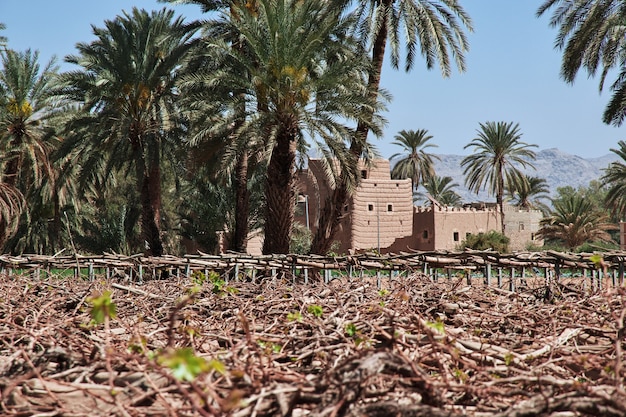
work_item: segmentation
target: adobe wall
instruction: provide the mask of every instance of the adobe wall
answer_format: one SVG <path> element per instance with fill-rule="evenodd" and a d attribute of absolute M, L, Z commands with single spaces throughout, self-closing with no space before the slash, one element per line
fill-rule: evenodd
<path fill-rule="evenodd" d="M 416 207 L 414 217 L 416 233 L 416 250 L 456 250 L 468 234 L 474 234 L 500 229 L 500 216 L 499 211 L 492 209 L 485 209 L 442 207 Z"/>
<path fill-rule="evenodd" d="M 362 180 L 352 199 L 352 238 L 351 247 L 357 251 L 376 249 L 384 253 L 388 252 L 396 240 L 412 235 L 413 229 L 413 206 L 411 184 L 410 180 L 370 179 Z"/>
<path fill-rule="evenodd" d="M 538 239 L 534 237 L 540 228 L 540 222 L 544 215 L 538 210 L 520 210 L 514 207 L 509 206 L 505 206 L 505 235 L 510 238 L 509 250 L 514 251 L 519 251 L 526 250 L 527 246 L 531 244 L 539 246 L 543 245 L 543 239 Z"/>

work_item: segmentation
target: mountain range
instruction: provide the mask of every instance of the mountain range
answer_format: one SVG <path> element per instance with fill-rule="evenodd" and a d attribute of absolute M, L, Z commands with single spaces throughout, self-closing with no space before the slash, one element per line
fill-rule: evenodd
<path fill-rule="evenodd" d="M 576 188 L 589 185 L 590 181 L 597 180 L 603 175 L 603 171 L 612 162 L 619 160 L 617 154 L 611 153 L 601 157 L 591 158 L 585 158 L 562 151 L 556 148 L 536 151 L 536 158 L 532 163 L 536 169 L 527 168 L 522 171 L 528 175 L 546 179 L 551 195 L 555 195 L 558 187 L 569 186 Z M 464 155 L 436 154 L 441 160 L 434 160 L 435 173 L 439 176 L 451 176 L 458 185 L 455 190 L 462 198 L 464 202 L 495 201 L 495 198 L 484 191 L 478 194 L 470 191 L 465 187 L 465 177 L 460 163 L 465 157 Z"/>

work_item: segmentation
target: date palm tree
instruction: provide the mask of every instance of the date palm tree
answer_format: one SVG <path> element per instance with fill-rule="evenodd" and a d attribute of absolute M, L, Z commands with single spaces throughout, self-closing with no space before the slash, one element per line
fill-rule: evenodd
<path fill-rule="evenodd" d="M 426 203 L 432 203 L 431 198 L 442 205 L 451 207 L 458 206 L 462 203 L 462 199 L 460 195 L 454 191 L 454 187 L 458 187 L 458 183 L 454 182 L 452 177 L 448 176 L 441 177 L 437 175 L 433 175 L 425 181 L 422 185 L 426 191 L 426 195 L 417 192 L 416 196 Z"/>
<path fill-rule="evenodd" d="M 521 179 L 521 183 L 507 187 L 507 192 L 512 201 L 512 205 L 522 209 L 527 209 L 540 210 L 545 213 L 549 212 L 549 207 L 542 200 L 549 198 L 549 188 L 545 179 L 533 176 L 524 175 Z"/>
<path fill-rule="evenodd" d="M 538 145 L 530 145 L 521 141 L 521 133 L 517 124 L 502 122 L 488 122 L 480 124 L 477 137 L 472 140 L 464 149 L 471 148 L 472 154 L 464 158 L 461 162 L 461 166 L 464 167 L 465 182 L 469 189 L 477 193 L 486 188 L 495 198 L 501 214 L 501 230 L 504 234 L 504 215 L 503 204 L 505 189 L 521 182 L 524 174 L 520 171 L 521 167 L 534 167 L 529 160 L 535 158 L 535 153 L 530 148 Z"/>
<path fill-rule="evenodd" d="M 605 198 L 607 207 L 611 208 L 611 211 L 620 218 L 623 219 L 626 214 L 626 141 L 618 141 L 619 148 L 610 150 L 621 158 L 619 161 L 612 162 L 605 170 L 601 179 L 602 185 L 608 187 L 608 191 Z"/>
<path fill-rule="evenodd" d="M 67 137 L 62 146 L 66 154 L 73 153 L 83 184 L 108 184 L 120 171 L 134 176 L 142 210 L 141 228 L 147 254 L 157 256 L 164 254 L 161 232 L 162 166 L 164 158 L 173 157 L 184 132 L 179 118 L 177 81 L 181 66 L 195 42 L 193 35 L 200 25 L 197 21 L 186 25 L 181 17 L 174 17 L 174 12 L 166 9 L 150 12 L 133 8 L 131 12 L 106 21 L 104 28 L 92 27 L 96 38 L 93 42 L 76 44 L 79 54 L 67 57 L 66 61 L 81 68 L 61 75 L 62 86 L 57 93 L 71 103 L 79 103 L 80 110 L 68 125 Z"/>
<path fill-rule="evenodd" d="M 609 231 L 618 229 L 617 225 L 611 222 L 607 214 L 594 209 L 592 201 L 580 194 L 574 193 L 552 202 L 554 207 L 549 216 L 541 220 L 537 235 L 545 239 L 553 239 L 562 241 L 568 248 L 573 249 L 586 242 L 593 241 L 614 242 Z"/>
<path fill-rule="evenodd" d="M 423 182 L 428 181 L 435 173 L 433 159 L 439 159 L 438 156 L 428 153 L 425 149 L 438 146 L 427 142 L 433 138 L 426 129 L 420 129 L 416 131 L 410 130 L 402 130 L 395 136 L 395 140 L 392 144 L 400 146 L 406 154 L 396 153 L 390 157 L 390 161 L 400 158 L 393 167 L 391 173 L 393 179 L 401 179 L 410 178 L 412 182 L 412 187 L 414 190 Z"/>
<path fill-rule="evenodd" d="M 561 76 L 567 83 L 573 83 L 580 69 L 586 70 L 591 77 L 600 72 L 599 90 L 603 90 L 609 72 L 615 67 L 619 67 L 619 74 L 610 86 L 613 94 L 603 114 L 603 121 L 608 124 L 621 125 L 626 114 L 626 68 L 623 64 L 626 54 L 626 3 L 621 0 L 546 0 L 536 12 L 539 17 L 550 10 L 554 11 L 549 21 L 552 27 L 559 27 L 555 45 L 563 51 L 561 70 Z"/>
<path fill-rule="evenodd" d="M 374 114 L 376 110 L 370 99 L 364 77 L 367 61 L 357 42 L 347 35 L 351 21 L 341 17 L 341 10 L 328 2 L 316 0 L 304 2 L 292 0 L 260 0 L 256 9 L 232 6 L 239 19 L 223 18 L 232 26 L 231 33 L 238 33 L 243 47 L 235 50 L 227 43 L 215 42 L 206 46 L 223 52 L 227 65 L 223 70 L 214 72 L 210 83 L 215 86 L 226 85 L 233 91 L 245 92 L 250 115 L 241 126 L 236 136 L 243 139 L 261 138 L 266 154 L 267 168 L 265 188 L 266 203 L 264 253 L 288 253 L 296 201 L 295 184 L 296 159 L 298 155 L 304 156 L 309 146 L 316 146 L 326 159 L 328 169 L 334 169 L 331 160 L 338 160 L 341 172 L 350 172 L 355 179 L 358 175 L 356 161 L 348 158 L 347 146 L 354 132 L 344 121 L 357 123 L 365 109 Z M 232 71 L 233 65 L 246 71 Z"/>
<path fill-rule="evenodd" d="M 216 170 L 225 182 L 231 182 L 235 191 L 235 203 L 232 229 L 233 233 L 229 242 L 230 250 L 238 252 L 246 252 L 247 246 L 251 210 L 250 201 L 252 195 L 249 185 L 256 170 L 257 160 L 257 154 L 247 146 L 236 146 L 244 142 L 235 137 L 245 118 L 245 93 L 239 92 L 232 92 L 235 98 L 239 98 L 234 107 L 221 113 L 224 117 L 217 124 L 228 127 L 225 132 L 215 134 L 215 131 L 224 130 L 217 126 L 209 126 L 205 123 L 201 124 L 193 142 L 204 141 L 198 148 L 202 154 L 206 154 L 206 148 L 222 149 L 225 156 Z M 192 4 L 200 6 L 202 13 L 230 10 L 230 19 L 238 19 L 236 7 L 245 7 L 252 10 L 258 7 L 255 1 L 235 0 L 231 1 L 219 0 L 159 0 L 174 4 Z M 238 33 L 221 33 L 211 26 L 216 22 L 209 22 L 205 36 L 211 38 L 217 34 L 236 40 L 232 42 L 232 49 L 241 49 L 242 45 L 238 40 Z M 197 100 L 198 95 L 203 96 L 198 91 L 198 83 L 194 86 L 190 82 L 192 96 Z M 211 71 L 205 64 L 193 69 L 196 77 L 199 71 Z M 204 112 L 195 111 L 195 115 L 201 117 L 205 116 Z M 209 103 L 213 101 L 211 97 L 205 97 Z M 208 63 L 201 58 L 198 62 Z M 208 141 L 204 140 L 207 136 L 212 139 Z M 229 150 L 223 148 L 230 145 Z"/>
<path fill-rule="evenodd" d="M 48 93 L 56 70 L 53 59 L 42 68 L 38 61 L 39 54 L 30 50 L 19 52 L 9 49 L 0 55 L 2 66 L 0 70 L 0 183 L 4 184 L 2 195 L 7 197 L 8 207 L 12 207 L 12 212 L 18 219 L 20 213 L 16 211 L 23 204 L 15 204 L 19 201 L 18 192 L 23 198 L 32 189 L 39 186 L 44 178 L 50 176 L 49 155 L 52 149 L 52 144 L 46 137 L 48 130 L 46 119 L 53 109 L 53 102 Z M 3 248 L 7 238 L 8 221 L 5 217 L 0 223 L 0 248 Z"/>
<path fill-rule="evenodd" d="M 392 67 L 398 68 L 400 60 L 400 50 L 406 51 L 404 67 L 406 71 L 412 70 L 418 50 L 424 58 L 428 70 L 438 64 L 443 76 L 450 77 L 453 60 L 460 71 L 466 70 L 464 57 L 469 48 L 464 29 L 473 31 L 470 17 L 456 0 L 343 0 L 345 8 L 353 5 L 359 18 L 358 33 L 363 36 L 363 42 L 370 46 L 372 65 L 368 75 L 368 83 L 373 99 L 377 98 L 380 93 L 380 82 L 387 45 L 391 48 L 390 55 Z M 325 201 L 318 228 L 313 239 L 312 253 L 325 253 L 329 250 L 343 214 L 343 209 L 349 197 L 349 178 L 343 176 L 333 191 Z M 359 123 L 350 147 L 353 159 L 357 159 L 367 154 L 366 150 L 367 136 L 372 122 L 371 114 Z M 405 43 L 401 42 L 401 32 L 406 36 Z"/>

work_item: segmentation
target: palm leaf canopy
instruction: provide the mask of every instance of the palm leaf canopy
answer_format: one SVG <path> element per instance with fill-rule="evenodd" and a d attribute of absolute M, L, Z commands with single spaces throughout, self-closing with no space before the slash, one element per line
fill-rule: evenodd
<path fill-rule="evenodd" d="M 554 208 L 552 214 L 541 221 L 541 227 L 537 234 L 546 239 L 555 239 L 560 240 L 569 248 L 575 248 L 586 242 L 597 240 L 608 242 L 614 241 L 608 231 L 617 230 L 618 226 L 610 221 L 607 215 L 594 209 L 592 201 L 579 194 L 572 194 L 561 200 L 554 201 Z"/>
<path fill-rule="evenodd" d="M 125 12 L 113 20 L 106 20 L 104 28 L 92 27 L 96 40 L 91 43 L 80 43 L 76 45 L 79 54 L 66 57 L 67 62 L 78 65 L 81 69 L 61 74 L 60 79 L 61 87 L 55 92 L 69 103 L 79 103 L 81 110 L 68 125 L 68 138 L 62 146 L 66 153 L 79 153 L 84 160 L 81 178 L 83 183 L 93 182 L 94 175 L 104 173 L 105 179 L 114 171 L 124 166 L 137 165 L 136 169 L 147 169 L 148 162 L 176 147 L 176 138 L 180 136 L 182 127 L 177 104 L 178 93 L 176 85 L 181 67 L 185 61 L 186 55 L 195 42 L 194 33 L 200 27 L 199 23 L 184 24 L 182 17 L 174 18 L 174 12 L 166 9 L 149 13 L 134 7 L 131 13 Z M 96 152 L 90 152 L 95 146 Z"/>
<path fill-rule="evenodd" d="M 611 87 L 613 95 L 603 114 L 603 121 L 608 124 L 621 125 L 625 117 L 626 99 L 626 69 L 623 64 L 626 59 L 626 2 L 619 0 L 547 0 L 538 8 L 537 15 L 541 16 L 549 10 L 553 11 L 550 21 L 551 27 L 559 27 L 555 43 L 556 47 L 563 50 L 561 69 L 561 76 L 567 83 L 573 83 L 580 69 L 585 69 L 592 78 L 600 71 L 599 89 L 602 91 L 607 77 L 612 69 L 618 66 L 619 72 Z"/>
<path fill-rule="evenodd" d="M 473 191 L 477 193 L 486 188 L 494 196 L 502 196 L 506 186 L 511 187 L 523 180 L 523 174 L 520 167 L 534 167 L 530 161 L 536 155 L 530 148 L 538 146 L 527 144 L 521 141 L 521 134 L 518 124 L 499 122 L 480 123 L 480 129 L 477 137 L 463 148 L 472 148 L 472 154 L 464 158 L 461 163 L 464 171 L 466 185 Z"/>
<path fill-rule="evenodd" d="M 408 71 L 412 68 L 418 53 L 425 59 L 427 68 L 432 69 L 437 63 L 444 78 L 450 76 L 453 61 L 462 73 L 466 67 L 464 55 L 469 49 L 469 44 L 463 28 L 466 27 L 469 31 L 473 31 L 470 17 L 456 0 L 412 0 L 404 1 L 390 0 L 384 1 L 358 0 L 345 2 L 353 4 L 360 21 L 359 32 L 365 42 L 381 33 L 381 27 L 386 30 L 390 46 L 391 65 L 395 68 L 399 67 L 401 50 L 405 50 L 405 70 Z M 400 42 L 404 36 L 404 43 Z"/>

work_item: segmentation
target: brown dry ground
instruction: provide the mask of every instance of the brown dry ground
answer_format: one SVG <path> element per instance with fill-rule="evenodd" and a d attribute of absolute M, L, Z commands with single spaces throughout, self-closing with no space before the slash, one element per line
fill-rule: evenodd
<path fill-rule="evenodd" d="M 536 283 L 536 288 L 523 287 L 516 293 L 480 285 L 468 287 L 464 281 L 434 283 L 417 274 L 387 283 L 381 292 L 375 282 L 342 279 L 326 284 L 301 284 L 269 279 L 254 283 L 232 282 L 219 288 L 208 281 L 199 286 L 187 278 L 148 281 L 141 285 L 112 281 L 51 278 L 43 279 L 0 276 L 0 415 L 13 416 L 462 416 L 625 416 L 624 366 L 626 295 L 620 288 L 590 293 L 570 285 Z M 109 290 L 118 315 L 106 324 L 90 324 L 91 298 Z M 165 363 L 162 358 L 182 357 L 181 366 L 205 365 L 202 372 L 189 381 L 174 378 L 175 362 Z"/>

